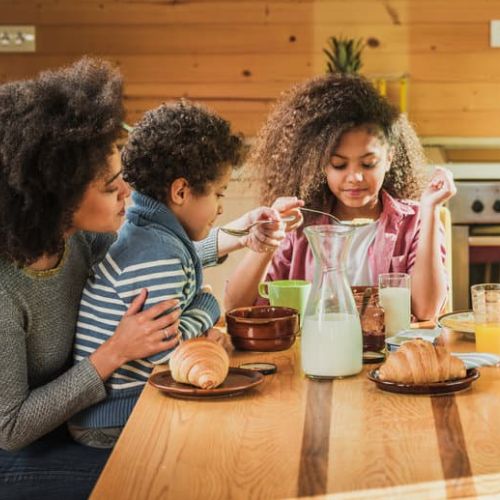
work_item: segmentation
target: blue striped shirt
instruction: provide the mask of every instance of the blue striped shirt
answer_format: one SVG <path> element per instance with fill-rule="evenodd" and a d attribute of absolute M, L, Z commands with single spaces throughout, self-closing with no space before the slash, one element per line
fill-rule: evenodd
<path fill-rule="evenodd" d="M 213 326 L 220 316 L 220 310 L 214 295 L 200 291 L 202 280 L 202 263 L 194 245 L 173 213 L 164 205 L 147 196 L 133 193 L 134 206 L 127 211 L 127 219 L 114 243 L 103 260 L 95 266 L 82 294 L 78 316 L 74 354 L 75 361 L 79 361 L 92 353 L 113 334 L 120 320 L 142 288 L 148 288 L 148 295 L 143 310 L 167 299 L 178 298 L 182 312 L 179 328 L 183 339 L 196 337 Z M 155 364 L 166 363 L 173 351 L 168 350 L 144 359 L 128 362 L 115 371 L 106 382 L 108 394 L 106 400 L 86 410 L 75 417 L 71 422 L 82 427 L 114 427 L 124 424 Z M 212 263 L 216 256 L 216 231 L 200 250 L 205 263 Z M 211 248 L 213 254 L 206 261 Z"/>

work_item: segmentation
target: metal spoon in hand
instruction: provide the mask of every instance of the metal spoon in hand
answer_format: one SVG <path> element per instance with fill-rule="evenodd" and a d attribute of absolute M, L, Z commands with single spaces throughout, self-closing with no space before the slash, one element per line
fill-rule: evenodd
<path fill-rule="evenodd" d="M 237 237 L 245 236 L 249 234 L 251 229 L 252 228 L 257 225 L 264 224 L 279 222 L 274 220 L 259 220 L 241 229 L 224 227 L 220 227 L 221 231 L 229 235 Z M 281 218 L 281 222 L 291 222 L 296 218 L 293 216 L 285 216 Z"/>
<path fill-rule="evenodd" d="M 303 207 L 299 207 L 299 210 L 307 212 L 315 213 L 326 216 L 333 220 L 337 224 L 345 226 L 355 227 L 359 227 L 364 226 L 373 222 L 373 219 L 363 218 L 355 218 L 350 221 L 342 221 L 333 215 L 329 213 L 314 209 Z"/>

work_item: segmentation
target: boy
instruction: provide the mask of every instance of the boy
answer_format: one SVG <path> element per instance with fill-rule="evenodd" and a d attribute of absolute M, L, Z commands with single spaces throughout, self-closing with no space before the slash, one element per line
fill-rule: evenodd
<path fill-rule="evenodd" d="M 124 177 L 136 191 L 133 195 L 134 206 L 127 211 L 126 221 L 117 239 L 102 262 L 94 268 L 94 275 L 89 279 L 82 295 L 76 332 L 75 361 L 88 356 L 111 335 L 119 319 L 141 289 L 147 288 L 148 294 L 144 309 L 168 298 L 177 298 L 182 312 L 177 331 L 183 340 L 207 333 L 221 342 L 223 337 L 213 326 L 221 315 L 215 296 L 202 290 L 202 264 L 193 243 L 207 237 L 217 216 L 222 213 L 222 200 L 234 166 L 240 162 L 241 138 L 231 134 L 227 121 L 201 107 L 182 101 L 176 104 L 164 105 L 147 113 L 131 134 L 122 154 Z M 155 364 L 166 363 L 173 351 L 169 350 L 151 357 L 126 363 L 112 375 L 106 383 L 108 394 L 106 400 L 82 412 L 71 421 L 70 430 L 76 440 L 89 446 L 100 447 L 113 446 Z M 166 338 L 177 334 L 175 325 L 164 330 Z"/>

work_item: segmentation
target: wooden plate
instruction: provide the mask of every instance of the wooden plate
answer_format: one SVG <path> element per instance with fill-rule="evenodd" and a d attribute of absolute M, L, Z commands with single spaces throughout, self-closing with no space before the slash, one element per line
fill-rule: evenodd
<path fill-rule="evenodd" d="M 473 311 L 469 310 L 462 310 L 449 313 L 442 315 L 438 318 L 438 326 L 444 327 L 463 333 L 474 334 L 474 320 Z"/>
<path fill-rule="evenodd" d="M 373 370 L 368 373 L 368 377 L 371 381 L 375 382 L 379 389 L 390 392 L 419 395 L 443 395 L 452 393 L 466 389 L 472 384 L 472 382 L 479 378 L 480 374 L 478 368 L 472 368 L 467 370 L 464 378 L 422 385 L 396 383 L 394 382 L 380 380 L 378 374 L 378 370 Z"/>
<path fill-rule="evenodd" d="M 257 371 L 239 368 L 230 367 L 228 375 L 223 384 L 216 388 L 212 389 L 203 389 L 189 385 L 176 382 L 172 377 L 169 369 L 153 375 L 149 378 L 149 383 L 161 391 L 171 396 L 175 397 L 193 399 L 203 399 L 233 396 L 237 395 L 261 383 L 264 379 L 264 375 Z"/>

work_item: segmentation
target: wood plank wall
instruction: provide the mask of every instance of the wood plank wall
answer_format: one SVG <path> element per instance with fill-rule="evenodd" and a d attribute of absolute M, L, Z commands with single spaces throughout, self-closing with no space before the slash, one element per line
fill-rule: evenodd
<path fill-rule="evenodd" d="M 371 75 L 408 73 L 410 77 L 409 114 L 421 135 L 500 136 L 500 49 L 489 48 L 489 20 L 500 17 L 500 0 L 297 0 L 282 1 L 218 0 L 148 0 L 0 0 L 0 24 L 34 24 L 37 28 L 37 52 L 33 54 L 0 54 L 0 81 L 29 77 L 42 69 L 68 63 L 85 53 L 102 56 L 117 63 L 125 75 L 128 120 L 133 123 L 147 109 L 169 99 L 184 96 L 205 102 L 233 122 L 235 129 L 252 136 L 261 124 L 277 95 L 293 83 L 324 71 L 324 57 L 321 51 L 328 37 L 335 34 L 370 39 L 371 45 L 365 49 L 363 73 Z"/>

